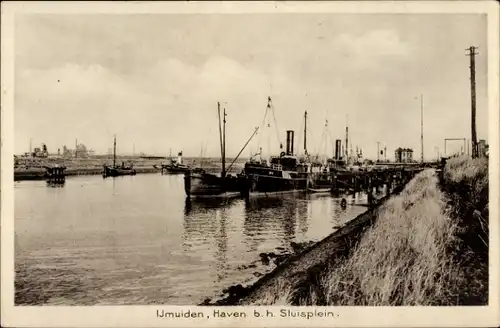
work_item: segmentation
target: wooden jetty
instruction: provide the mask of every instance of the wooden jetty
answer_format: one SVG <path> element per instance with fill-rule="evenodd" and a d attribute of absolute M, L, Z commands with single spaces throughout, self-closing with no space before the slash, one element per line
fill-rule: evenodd
<path fill-rule="evenodd" d="M 46 170 L 45 177 L 48 186 L 52 186 L 59 187 L 64 185 L 65 183 L 66 171 L 66 167 L 57 165 L 53 166 L 45 166 Z"/>

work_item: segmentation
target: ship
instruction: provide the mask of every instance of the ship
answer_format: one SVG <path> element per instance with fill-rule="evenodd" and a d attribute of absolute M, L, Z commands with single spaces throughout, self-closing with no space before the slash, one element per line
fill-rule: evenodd
<path fill-rule="evenodd" d="M 342 185 L 343 181 L 342 177 L 352 171 L 351 170 L 345 159 L 342 155 L 343 154 L 342 147 L 342 141 L 339 139 L 335 139 L 335 153 L 333 158 L 324 158 L 321 162 L 319 159 L 319 153 L 314 160 L 311 161 L 311 175 L 308 184 L 308 191 L 312 193 L 323 192 L 332 192 L 337 190 Z M 324 130 L 323 132 L 321 144 L 326 144 L 328 143 L 327 139 L 331 139 L 330 142 L 334 141 L 331 137 L 328 127 L 328 120 L 325 120 Z M 348 140 L 347 136 L 348 130 L 346 126 L 346 143 Z M 304 140 L 304 148 L 307 153 L 306 144 Z M 307 123 L 307 112 L 304 119 Z M 305 122 L 304 134 L 307 125 Z"/>
<path fill-rule="evenodd" d="M 103 176 L 104 178 L 109 177 L 113 177 L 129 175 L 134 175 L 137 173 L 136 172 L 132 165 L 127 166 L 124 162 L 119 166 L 116 165 L 116 135 L 114 138 L 113 159 L 113 164 L 112 166 L 106 165 L 103 166 Z"/>
<path fill-rule="evenodd" d="M 177 159 L 172 157 L 171 153 L 169 157 L 169 162 L 166 164 L 162 164 L 162 173 L 167 172 L 173 174 L 181 174 L 189 171 L 190 167 L 182 163 L 182 151 L 178 153 L 178 155 Z"/>
<path fill-rule="evenodd" d="M 267 196 L 284 193 L 305 191 L 307 190 L 310 165 L 307 160 L 295 156 L 293 152 L 294 146 L 294 130 L 287 130 L 286 150 L 280 152 L 279 156 L 270 156 L 267 161 L 261 160 L 257 161 L 252 158 L 245 163 L 243 174 L 245 178 L 245 187 L 241 194 L 245 197 L 257 196 L 262 195 Z M 271 97 L 268 97 L 268 103 L 266 109 L 265 118 L 268 111 L 273 111 L 272 102 Z M 282 151 L 282 144 L 280 148 Z"/>
<path fill-rule="evenodd" d="M 225 133 L 226 119 L 226 111 L 224 107 L 222 125 L 221 127 L 220 103 L 218 102 L 219 131 L 221 150 L 221 169 L 220 173 L 209 173 L 200 167 L 187 170 L 184 174 L 184 185 L 187 198 L 231 198 L 240 197 L 244 186 L 245 180 L 243 174 L 228 174 L 234 164 L 250 141 L 259 129 L 257 127 L 253 133 L 231 164 L 226 169 L 226 137 Z"/>

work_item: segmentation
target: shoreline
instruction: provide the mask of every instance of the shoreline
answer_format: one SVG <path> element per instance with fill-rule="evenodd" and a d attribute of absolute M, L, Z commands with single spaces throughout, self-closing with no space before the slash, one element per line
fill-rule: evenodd
<path fill-rule="evenodd" d="M 46 170 L 42 168 L 31 168 L 33 169 L 20 170 L 14 169 L 14 181 L 29 181 L 44 180 Z M 96 168 L 67 168 L 66 171 L 65 177 L 79 176 L 88 175 L 103 175 L 103 169 L 95 167 Z M 134 167 L 137 174 L 159 173 L 162 171 L 152 166 L 146 166 L 144 167 Z"/>

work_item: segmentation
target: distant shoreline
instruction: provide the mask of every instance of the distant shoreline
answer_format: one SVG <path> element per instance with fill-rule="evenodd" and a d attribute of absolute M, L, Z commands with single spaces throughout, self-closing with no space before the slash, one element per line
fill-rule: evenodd
<path fill-rule="evenodd" d="M 41 180 L 45 179 L 45 170 L 44 166 L 57 165 L 66 166 L 66 177 L 72 176 L 91 175 L 99 175 L 103 173 L 103 165 L 111 165 L 113 161 L 108 158 L 101 158 L 93 157 L 91 158 L 74 158 L 70 159 L 56 158 L 37 158 L 21 159 L 17 167 L 14 168 L 14 181 Z M 166 161 L 158 159 L 150 159 L 135 157 L 117 157 L 117 166 L 123 162 L 128 163 L 132 162 L 134 168 L 138 174 L 155 173 L 160 173 L 161 164 Z M 218 171 L 220 167 L 220 160 L 215 158 L 204 158 L 202 163 L 205 170 L 210 171 Z M 199 158 L 186 158 L 183 162 L 189 166 L 198 167 L 199 163 Z M 241 168 L 240 163 L 246 159 L 241 159 L 236 162 L 231 171 L 235 172 Z"/>

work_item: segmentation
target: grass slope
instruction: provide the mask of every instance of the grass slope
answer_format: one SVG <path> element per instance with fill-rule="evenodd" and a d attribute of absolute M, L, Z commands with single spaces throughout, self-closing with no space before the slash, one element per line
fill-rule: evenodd
<path fill-rule="evenodd" d="M 375 224 L 366 231 L 344 259 L 332 258 L 327 265 L 306 279 L 293 282 L 273 295 L 274 304 L 309 305 L 358 305 L 381 306 L 444 305 L 483 305 L 488 303 L 488 159 L 450 158 L 440 176 L 432 168 L 419 173 L 405 188 L 402 193 L 388 200 L 378 211 Z"/>

